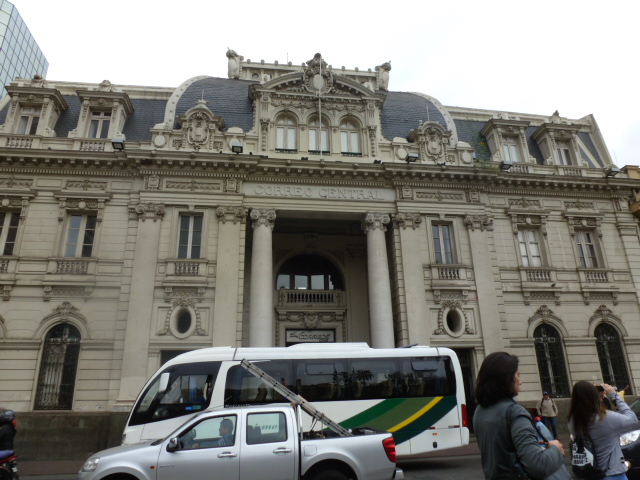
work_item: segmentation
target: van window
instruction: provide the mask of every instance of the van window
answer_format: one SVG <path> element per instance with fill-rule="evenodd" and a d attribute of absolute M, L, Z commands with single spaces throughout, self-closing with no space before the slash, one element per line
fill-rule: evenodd
<path fill-rule="evenodd" d="M 132 413 L 129 425 L 136 425 L 159 421 L 199 412 L 209 406 L 213 388 L 220 366 L 220 362 L 204 362 L 200 363 L 186 364 L 171 367 L 159 373 L 144 393 Z M 160 373 L 169 372 L 170 376 L 168 387 L 165 392 L 159 394 Z"/>

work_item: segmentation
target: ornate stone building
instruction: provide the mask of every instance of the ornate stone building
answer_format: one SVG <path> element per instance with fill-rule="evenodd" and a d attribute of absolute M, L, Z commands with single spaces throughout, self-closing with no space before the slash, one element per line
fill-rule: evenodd
<path fill-rule="evenodd" d="M 228 51 L 229 78 L 194 77 L 174 89 L 47 81 L 39 78 L 13 81 L 0 111 L 0 404 L 20 411 L 61 410 L 108 412 L 128 410 L 144 382 L 164 361 L 181 352 L 211 346 L 284 346 L 303 341 L 366 342 L 377 348 L 418 343 L 455 348 L 461 358 L 471 395 L 474 375 L 485 354 L 503 349 L 520 356 L 524 382 L 521 399 L 538 399 L 543 388 L 562 398 L 576 379 L 602 379 L 635 390 L 640 382 L 640 248 L 636 221 L 628 205 L 640 182 L 614 167 L 593 116 L 570 120 L 559 115 L 521 114 L 445 106 L 429 95 L 391 91 L 390 63 L 365 71 L 332 68 L 319 54 L 302 65 L 254 62 Z"/>

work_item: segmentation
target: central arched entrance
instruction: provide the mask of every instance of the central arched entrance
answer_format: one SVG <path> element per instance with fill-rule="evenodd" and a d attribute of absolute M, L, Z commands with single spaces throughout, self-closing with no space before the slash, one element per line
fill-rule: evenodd
<path fill-rule="evenodd" d="M 305 253 L 292 256 L 281 265 L 276 274 L 277 299 L 276 303 L 277 325 L 277 345 L 288 346 L 298 343 L 321 343 L 345 341 L 345 323 L 346 305 L 344 278 L 338 266 L 327 257 L 314 253 Z"/>

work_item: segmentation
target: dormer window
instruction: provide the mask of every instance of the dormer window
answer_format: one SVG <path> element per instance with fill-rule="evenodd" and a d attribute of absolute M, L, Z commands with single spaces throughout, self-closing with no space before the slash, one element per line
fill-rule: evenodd
<path fill-rule="evenodd" d="M 564 166 L 571 166 L 575 167 L 582 166 L 578 146 L 578 134 L 581 126 L 568 124 L 569 122 L 554 114 L 548 123 L 543 123 L 532 135 L 533 140 L 536 141 L 541 151 L 546 163 Z"/>
<path fill-rule="evenodd" d="M 69 137 L 82 140 L 77 144 L 81 150 L 98 151 L 104 151 L 105 145 L 111 148 L 110 143 L 103 140 L 108 139 L 125 140 L 123 132 L 126 120 L 133 114 L 133 106 L 127 93 L 121 91 L 112 84 L 106 80 L 93 89 L 77 89 L 77 94 L 82 104 L 77 127 L 69 133 Z M 88 142 L 83 139 L 93 139 Z"/>
<path fill-rule="evenodd" d="M 109 138 L 109 134 L 110 120 L 111 117 L 110 112 L 98 111 L 91 111 L 91 118 L 89 126 L 89 131 L 87 136 L 90 138 Z"/>
<path fill-rule="evenodd" d="M 37 130 L 40 118 L 41 111 L 40 107 L 26 106 L 21 108 L 20 115 L 17 126 L 16 133 L 22 135 L 36 135 Z"/>
<path fill-rule="evenodd" d="M 517 138 L 505 138 L 503 146 L 505 158 L 505 161 L 512 163 L 517 163 L 521 162 L 521 157 L 519 151 L 519 147 L 517 142 Z"/>
<path fill-rule="evenodd" d="M 563 142 L 558 142 L 557 155 L 558 164 L 568 166 L 573 165 L 570 150 L 567 144 Z"/>
<path fill-rule="evenodd" d="M 499 162 L 506 162 L 514 164 L 528 161 L 529 155 L 526 137 L 526 132 L 529 122 L 520 120 L 512 119 L 505 113 L 500 113 L 497 118 L 490 119 L 480 132 L 487 140 L 494 161 Z"/>

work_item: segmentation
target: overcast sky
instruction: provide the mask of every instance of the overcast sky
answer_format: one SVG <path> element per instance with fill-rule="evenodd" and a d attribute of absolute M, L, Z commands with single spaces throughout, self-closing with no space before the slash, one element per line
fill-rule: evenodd
<path fill-rule="evenodd" d="M 49 80 L 97 82 L 107 79 L 116 84 L 176 87 L 195 75 L 227 76 L 227 46 L 252 61 L 305 63 L 318 51 L 332 67 L 369 69 L 391 60 L 390 90 L 423 92 L 437 98 L 443 105 L 549 115 L 557 109 L 562 117 L 577 118 L 594 114 L 616 165 L 640 165 L 640 150 L 632 139 L 640 139 L 640 26 L 640 2 L 634 0 L 606 2 L 562 0 L 529 2 L 488 0 L 392 1 L 261 1 L 93 0 L 13 0 L 50 64 L 47 76 Z"/>

